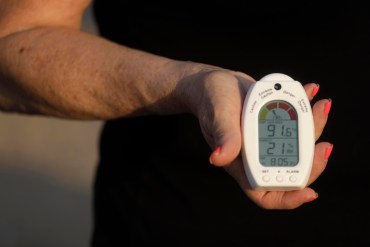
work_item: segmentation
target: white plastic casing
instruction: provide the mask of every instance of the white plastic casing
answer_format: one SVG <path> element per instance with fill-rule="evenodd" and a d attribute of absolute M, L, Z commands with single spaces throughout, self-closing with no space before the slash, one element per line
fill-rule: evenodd
<path fill-rule="evenodd" d="M 314 130 L 314 122 L 310 102 L 301 83 L 284 74 L 278 73 L 274 73 L 264 76 L 262 79 L 251 86 L 245 98 L 242 115 L 242 129 L 243 137 L 242 153 L 244 168 L 251 187 L 256 190 L 271 191 L 284 191 L 301 189 L 307 186 L 308 179 L 310 175 L 313 161 L 315 143 Z M 294 107 L 297 113 L 298 125 L 298 163 L 294 166 L 263 166 L 259 160 L 259 113 L 263 105 L 274 100 L 281 100 L 285 101 Z M 278 82 L 281 86 L 280 90 L 273 88 Z"/>

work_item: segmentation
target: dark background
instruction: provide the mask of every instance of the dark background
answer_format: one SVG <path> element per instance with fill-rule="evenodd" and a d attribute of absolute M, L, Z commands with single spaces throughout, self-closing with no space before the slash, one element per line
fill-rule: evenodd
<path fill-rule="evenodd" d="M 100 31 L 105 37 L 132 47 L 177 59 L 208 63 L 235 70 L 242 71 L 257 79 L 274 72 L 284 73 L 303 83 L 315 82 L 320 84 L 320 90 L 315 99 L 330 98 L 334 101 L 328 123 L 319 141 L 324 140 L 334 143 L 334 149 L 327 168 L 312 186 L 319 194 L 319 199 L 292 211 L 268 211 L 259 209 L 234 187 L 232 179 L 207 167 L 200 147 L 198 151 L 191 143 L 202 143 L 196 122 L 181 116 L 178 120 L 180 131 L 171 133 L 169 121 L 176 123 L 176 119 L 149 118 L 112 123 L 107 130 L 103 149 L 106 153 L 106 161 L 101 178 L 101 197 L 108 191 L 114 191 L 114 184 L 126 184 L 113 175 L 123 173 L 125 169 L 149 164 L 147 170 L 153 177 L 150 188 L 136 195 L 139 202 L 146 201 L 143 205 L 123 197 L 120 203 L 134 207 L 136 213 L 128 223 L 126 230 L 117 230 L 116 236 L 122 240 L 135 236 L 138 243 L 166 243 L 180 239 L 229 244 L 233 243 L 237 246 L 242 246 L 246 243 L 259 243 L 263 238 L 264 244 L 288 243 L 294 246 L 311 246 L 317 243 L 345 246 L 369 245 L 370 219 L 368 194 L 370 190 L 369 170 L 367 150 L 370 138 L 367 117 L 369 78 L 370 13 L 367 7 L 351 2 L 345 2 L 333 5 L 325 5 L 317 1 L 303 1 L 292 3 L 283 1 L 269 3 L 258 1 L 203 2 L 203 6 L 192 0 L 180 6 L 162 1 L 151 2 L 141 1 L 118 1 L 98 0 L 97 17 L 101 26 Z M 175 198 L 178 194 L 165 192 L 155 186 L 162 185 L 154 173 L 159 171 L 171 182 L 168 187 L 181 187 L 189 203 L 194 203 L 194 220 L 182 216 Z M 149 161 L 134 159 L 141 153 L 140 142 L 133 147 L 119 141 L 124 137 L 134 143 L 137 138 L 152 140 L 145 143 L 154 156 Z M 167 149 L 194 154 L 194 159 L 190 161 L 179 160 L 165 152 L 170 161 L 163 162 L 155 156 Z M 125 167 L 115 166 L 113 160 L 118 160 L 125 155 L 132 158 L 119 160 L 126 163 Z M 143 180 L 125 181 L 136 189 Z M 189 140 L 172 137 L 177 133 L 180 137 L 185 132 Z M 122 213 L 129 216 L 129 212 L 119 209 L 112 216 Z M 110 205 L 100 211 L 103 219 Z M 119 33 L 113 23 L 120 23 Z M 121 238 L 120 233 L 133 232 Z M 131 170 L 139 177 L 141 171 Z M 117 151 L 109 148 L 113 142 Z M 203 182 L 206 176 L 209 189 Z M 140 128 L 147 133 L 140 136 Z M 171 209 L 172 218 L 167 210 L 166 206 Z M 161 200 L 169 199 L 166 205 Z M 149 196 L 155 194 L 156 200 Z M 121 129 L 124 124 L 128 129 Z M 125 150 L 126 154 L 117 150 Z M 185 179 L 191 177 L 191 182 Z"/>

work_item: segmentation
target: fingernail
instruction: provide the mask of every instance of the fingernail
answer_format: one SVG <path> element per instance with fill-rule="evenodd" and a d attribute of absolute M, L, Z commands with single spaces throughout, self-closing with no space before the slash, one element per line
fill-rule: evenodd
<path fill-rule="evenodd" d="M 329 115 L 332 104 L 332 101 L 329 97 L 328 101 L 329 100 L 325 105 L 324 110 L 325 115 L 328 116 Z"/>
<path fill-rule="evenodd" d="M 218 156 L 221 152 L 221 147 L 220 146 L 216 148 L 211 155 L 209 159 L 209 161 L 212 165 L 213 164 L 212 157 L 214 156 Z"/>
<path fill-rule="evenodd" d="M 318 93 L 320 86 L 320 85 L 316 83 L 316 86 L 313 90 L 311 96 L 313 97 Z"/>
<path fill-rule="evenodd" d="M 305 203 L 311 202 L 317 199 L 318 197 L 318 193 L 315 193 L 315 195 L 309 198 L 308 199 Z"/>
<path fill-rule="evenodd" d="M 332 152 L 333 148 L 333 144 L 331 144 L 331 145 L 327 147 L 325 153 L 325 157 L 324 155 L 325 160 L 328 160 Z"/>

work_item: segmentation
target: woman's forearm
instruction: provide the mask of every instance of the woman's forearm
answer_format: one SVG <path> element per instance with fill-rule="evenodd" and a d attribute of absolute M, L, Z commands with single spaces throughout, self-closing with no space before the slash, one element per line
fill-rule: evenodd
<path fill-rule="evenodd" d="M 70 29 L 54 28 L 38 28 L 9 35 L 0 39 L 0 109 L 4 111 L 46 115 L 66 118 L 87 119 L 110 119 L 119 117 L 149 113 L 153 112 L 163 114 L 181 111 L 181 103 L 173 95 L 178 82 L 186 73 L 191 74 L 196 67 L 194 64 L 171 60 L 119 45 L 93 35 Z M 177 69 L 181 65 L 181 70 Z"/>

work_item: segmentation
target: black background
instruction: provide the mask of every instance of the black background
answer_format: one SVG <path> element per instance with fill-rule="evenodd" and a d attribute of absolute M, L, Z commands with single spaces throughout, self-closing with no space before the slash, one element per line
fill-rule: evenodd
<path fill-rule="evenodd" d="M 153 116 L 112 121 L 107 124 L 102 134 L 101 161 L 96 180 L 94 245 L 101 246 L 111 241 L 134 246 L 154 245 L 171 246 L 307 246 L 326 243 L 332 246 L 370 246 L 370 208 L 369 201 L 370 189 L 368 148 L 370 147 L 369 114 L 369 10 L 363 6 L 347 3 L 323 6 L 320 2 L 302 1 L 292 4 L 279 1 L 274 3 L 243 1 L 208 2 L 194 1 L 178 2 L 112 1 L 96 1 L 95 11 L 100 31 L 107 38 L 126 45 L 176 59 L 208 63 L 244 72 L 257 79 L 274 72 L 284 73 L 303 83 L 316 82 L 320 84 L 320 90 L 315 99 L 330 98 L 334 101 L 328 123 L 320 140 L 332 142 L 334 146 L 327 168 L 312 186 L 320 195 L 317 200 L 291 211 L 265 210 L 257 207 L 243 194 L 234 180 L 222 170 L 209 165 L 208 158 L 211 151 L 202 138 L 196 119 L 189 115 L 173 116 Z"/>

